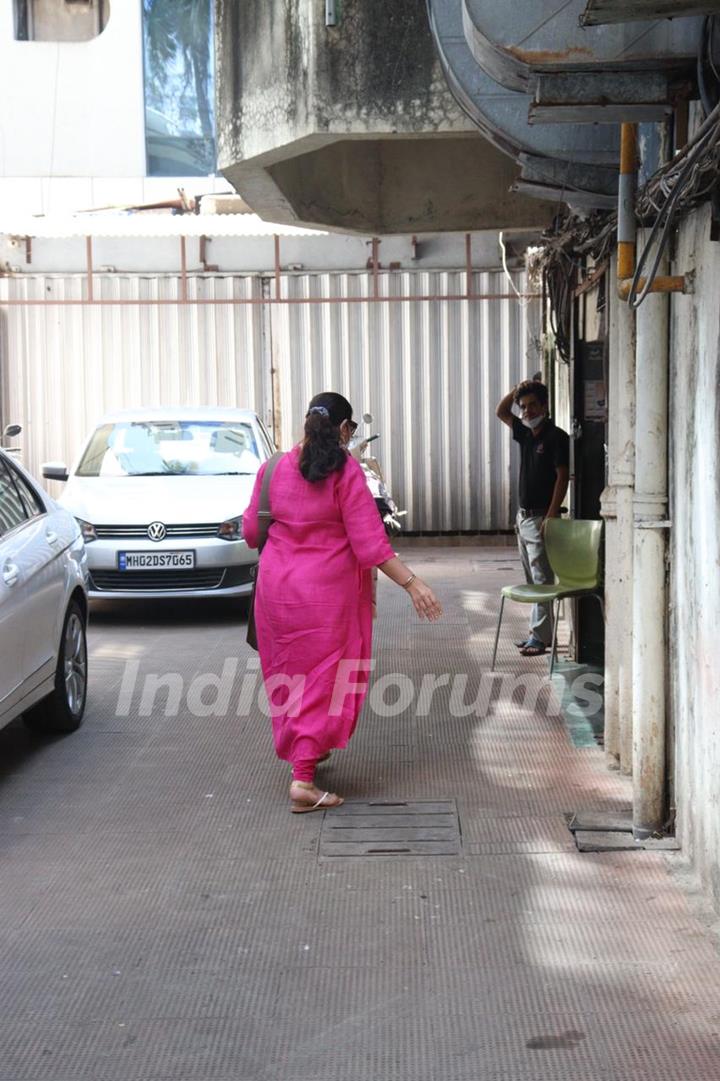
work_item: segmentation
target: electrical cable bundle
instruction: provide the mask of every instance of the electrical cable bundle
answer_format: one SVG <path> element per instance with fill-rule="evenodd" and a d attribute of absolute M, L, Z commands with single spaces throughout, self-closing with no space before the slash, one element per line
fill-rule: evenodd
<path fill-rule="evenodd" d="M 598 211 L 585 218 L 570 214 L 556 219 L 551 230 L 543 234 L 542 240 L 543 250 L 539 260 L 543 277 L 543 288 L 550 304 L 550 322 L 559 354 L 565 362 L 569 362 L 571 354 L 571 327 L 573 294 L 577 272 L 584 266 L 581 257 L 590 255 L 598 264 L 608 257 L 614 245 L 616 229 L 616 213 Z"/>
<path fill-rule="evenodd" d="M 652 226 L 649 237 L 638 257 L 628 297 L 629 306 L 637 309 L 650 291 L 672 232 L 680 217 L 708 198 L 712 199 L 716 218 L 720 221 L 720 59 L 715 60 L 720 48 L 720 20 L 710 16 L 705 19 L 698 55 L 698 85 L 705 117 L 692 139 L 664 166 L 653 175 L 638 194 L 635 208 L 638 221 Z M 609 257 L 616 244 L 617 213 L 598 211 L 586 217 L 571 213 L 557 219 L 542 239 L 544 249 L 539 260 L 543 275 L 543 285 L 550 304 L 550 320 L 559 353 L 565 361 L 569 361 L 573 288 L 582 257 L 590 254 L 597 264 Z M 657 239 L 657 244 L 651 268 L 647 274 L 643 273 Z"/>
<path fill-rule="evenodd" d="M 562 360 L 568 363 L 571 355 L 571 312 L 574 271 L 573 261 L 559 248 L 559 258 L 543 265 L 543 290 L 549 301 L 549 319 L 556 346 Z M 566 259 L 568 265 L 563 265 Z"/>
<path fill-rule="evenodd" d="M 638 258 L 627 302 L 633 308 L 638 308 L 650 291 L 663 255 L 669 241 L 673 225 L 679 218 L 708 197 L 712 197 L 718 208 L 718 185 L 720 178 L 720 79 L 714 57 L 715 19 L 713 15 L 705 20 L 698 59 L 698 84 L 706 116 L 692 139 L 663 167 L 652 176 L 639 194 L 636 203 L 636 214 L 641 221 L 654 220 L 649 238 Z M 640 282 L 653 245 L 659 236 L 652 266 L 640 290 Z M 709 65 L 717 81 L 711 91 L 705 75 L 705 65 Z"/>

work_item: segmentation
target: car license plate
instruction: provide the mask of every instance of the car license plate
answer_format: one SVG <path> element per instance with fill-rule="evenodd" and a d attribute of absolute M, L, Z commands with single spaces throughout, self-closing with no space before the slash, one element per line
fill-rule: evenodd
<path fill-rule="evenodd" d="M 195 567 L 195 551 L 149 551 L 119 552 L 118 557 L 118 570 L 123 571 L 143 571 L 191 569 Z"/>

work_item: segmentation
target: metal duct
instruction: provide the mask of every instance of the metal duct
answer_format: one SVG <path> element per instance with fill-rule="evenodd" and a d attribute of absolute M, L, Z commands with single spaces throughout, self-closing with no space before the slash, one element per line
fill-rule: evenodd
<path fill-rule="evenodd" d="M 599 68 L 634 71 L 682 66 L 694 61 L 697 49 L 699 22 L 694 18 L 675 18 L 617 24 L 599 29 L 579 25 L 588 0 L 525 0 L 512 4 L 498 4 L 496 0 L 460 0 L 465 39 L 477 64 L 503 86 L 517 91 L 534 92 L 537 74 L 581 70 L 585 73 Z"/>
<path fill-rule="evenodd" d="M 554 179 L 542 190 L 545 198 L 554 193 L 558 199 L 576 191 L 586 196 L 592 206 L 594 192 L 603 197 L 594 205 L 601 205 L 615 193 L 610 171 L 604 174 L 600 183 L 594 184 L 593 171 L 586 166 L 606 166 L 614 170 L 619 160 L 619 132 L 612 126 L 592 127 L 579 125 L 528 124 L 528 114 L 532 99 L 531 95 L 502 87 L 480 68 L 470 50 L 464 34 L 462 0 L 427 0 L 431 29 L 447 81 L 458 102 L 489 141 L 524 165 L 528 161 L 547 163 L 546 175 L 552 172 Z M 523 178 L 537 184 L 537 176 L 523 173 Z"/>

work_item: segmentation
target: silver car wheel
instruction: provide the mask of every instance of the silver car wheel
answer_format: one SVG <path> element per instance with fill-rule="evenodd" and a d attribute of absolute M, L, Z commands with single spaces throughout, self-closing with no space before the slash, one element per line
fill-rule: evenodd
<path fill-rule="evenodd" d="M 66 626 L 63 647 L 63 660 L 66 700 L 69 711 L 74 717 L 81 713 L 84 705 L 87 682 L 87 654 L 86 643 L 82 621 L 80 617 L 76 612 L 72 612 Z"/>

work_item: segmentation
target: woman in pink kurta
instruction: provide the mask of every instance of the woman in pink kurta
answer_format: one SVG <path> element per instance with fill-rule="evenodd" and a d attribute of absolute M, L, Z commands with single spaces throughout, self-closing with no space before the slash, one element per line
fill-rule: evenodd
<path fill-rule="evenodd" d="M 269 494 L 272 523 L 261 555 L 255 602 L 255 621 L 262 669 L 271 710 L 277 756 L 292 763 L 291 808 L 296 813 L 340 805 L 342 798 L 314 787 L 315 766 L 333 749 L 346 746 L 354 729 L 367 689 L 372 633 L 372 567 L 378 567 L 408 591 L 421 618 L 437 619 L 441 610 L 431 590 L 395 556 L 359 464 L 347 453 L 346 446 L 355 428 L 350 404 L 340 395 L 325 392 L 312 399 L 306 418 L 305 440 L 276 462 Z M 243 515 L 243 535 L 250 548 L 258 545 L 258 507 L 265 466 L 258 473 L 250 504 Z"/>

